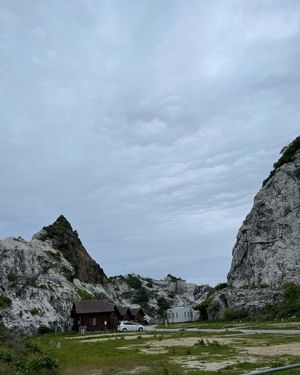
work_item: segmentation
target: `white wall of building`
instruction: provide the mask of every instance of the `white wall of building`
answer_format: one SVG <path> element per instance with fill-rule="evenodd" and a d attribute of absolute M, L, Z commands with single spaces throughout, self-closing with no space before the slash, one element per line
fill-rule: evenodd
<path fill-rule="evenodd" d="M 167 319 L 168 323 L 177 323 L 194 321 L 199 319 L 199 312 L 193 309 L 192 306 L 185 306 L 181 307 L 178 307 L 170 309 L 167 310 Z"/>

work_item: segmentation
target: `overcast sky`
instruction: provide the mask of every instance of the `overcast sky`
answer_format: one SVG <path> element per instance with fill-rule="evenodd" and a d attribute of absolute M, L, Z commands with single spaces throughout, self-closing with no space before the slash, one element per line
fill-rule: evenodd
<path fill-rule="evenodd" d="M 254 196 L 279 156 L 280 149 L 300 134 L 300 1 L 243 0 L 230 1 L 122 0 L 114 1 L 64 0 L 34 1 L 0 0 L 0 238 L 20 235 L 27 240 L 43 226 L 51 223 L 62 213 L 78 231 L 84 245 L 109 276 L 133 272 L 158 279 L 170 273 L 194 282 L 214 284 L 225 281 L 237 232 L 253 203 Z"/>

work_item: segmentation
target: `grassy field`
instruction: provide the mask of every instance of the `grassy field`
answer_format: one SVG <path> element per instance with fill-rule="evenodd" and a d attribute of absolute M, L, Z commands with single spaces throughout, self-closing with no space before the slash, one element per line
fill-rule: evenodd
<path fill-rule="evenodd" d="M 170 331 L 165 333 L 146 332 L 141 334 L 93 334 L 84 336 L 63 334 L 39 335 L 31 338 L 32 344 L 36 344 L 45 352 L 56 359 L 60 365 L 60 373 L 67 375 L 106 375 L 110 374 L 123 375 L 131 374 L 144 375 L 160 375 L 233 374 L 240 374 L 260 368 L 273 367 L 300 362 L 300 337 L 296 335 L 271 334 L 249 335 L 229 334 L 180 332 L 176 333 Z M 300 374 L 300 369 L 282 372 L 284 374 Z M 224 328 L 224 324 L 219 326 L 214 328 Z"/>

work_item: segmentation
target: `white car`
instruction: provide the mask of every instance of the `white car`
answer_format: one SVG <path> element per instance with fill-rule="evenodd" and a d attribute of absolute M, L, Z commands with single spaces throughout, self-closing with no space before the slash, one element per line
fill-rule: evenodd
<path fill-rule="evenodd" d="M 121 321 L 119 325 L 118 326 L 118 331 L 125 332 L 133 331 L 137 331 L 142 332 L 144 329 L 143 325 L 140 324 L 132 321 Z"/>

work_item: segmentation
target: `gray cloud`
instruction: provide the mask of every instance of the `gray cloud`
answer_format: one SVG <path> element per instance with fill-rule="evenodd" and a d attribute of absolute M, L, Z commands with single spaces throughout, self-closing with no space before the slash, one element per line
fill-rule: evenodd
<path fill-rule="evenodd" d="M 248 1 L 192 1 L 187 4 L 177 1 L 165 1 L 159 4 L 152 1 L 67 1 L 31 2 L 3 1 L 0 6 L 0 98 L 0 145 L 1 196 L 0 236 L 21 235 L 28 238 L 43 225 L 50 223 L 62 212 L 78 230 L 87 248 L 109 275 L 132 272 L 158 277 L 171 272 L 193 281 L 215 283 L 225 280 L 238 227 L 251 207 L 254 195 L 269 172 L 281 148 L 299 134 L 299 42 L 300 6 L 297 1 Z"/>

